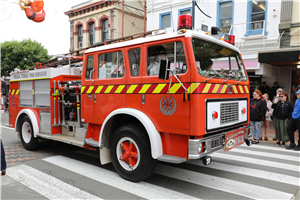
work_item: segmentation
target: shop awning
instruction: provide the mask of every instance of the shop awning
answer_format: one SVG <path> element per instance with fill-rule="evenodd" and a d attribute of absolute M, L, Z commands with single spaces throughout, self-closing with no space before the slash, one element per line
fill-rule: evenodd
<path fill-rule="evenodd" d="M 262 63 L 266 63 L 271 65 L 280 66 L 293 66 L 300 65 L 300 51 L 299 47 L 298 49 L 292 48 L 294 49 L 280 49 L 269 51 L 259 51 L 258 54 L 258 62 Z"/>

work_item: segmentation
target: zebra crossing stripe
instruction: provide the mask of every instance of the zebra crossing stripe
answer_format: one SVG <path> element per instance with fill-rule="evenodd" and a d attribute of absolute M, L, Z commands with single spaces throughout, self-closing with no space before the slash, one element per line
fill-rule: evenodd
<path fill-rule="evenodd" d="M 11 167 L 7 169 L 7 175 L 13 179 L 32 189 L 33 190 L 50 199 L 102 199 L 98 197 L 77 188 L 60 180 L 33 168 L 29 166 L 23 164 L 17 166 Z"/>
<path fill-rule="evenodd" d="M 213 156 L 214 157 L 225 159 L 233 160 L 238 161 L 249 163 L 254 163 L 258 165 L 262 165 L 265 166 L 278 168 L 283 169 L 287 169 L 293 171 L 299 172 L 299 166 L 282 163 L 281 163 L 270 161 L 261 160 L 261 159 L 250 158 L 242 156 L 231 155 L 223 153 L 214 153 Z"/>
<path fill-rule="evenodd" d="M 215 176 L 203 174 L 198 172 L 194 172 L 169 166 L 160 164 L 158 164 L 156 168 L 155 173 L 165 176 L 174 178 L 185 181 L 191 183 L 207 187 L 223 191 L 253 199 L 262 199 L 262 197 L 266 199 L 278 199 L 279 196 L 281 200 L 282 199 L 291 199 L 292 194 L 287 193 L 268 188 L 255 185 L 237 181 L 232 180 Z"/>
<path fill-rule="evenodd" d="M 285 148 L 281 147 L 275 147 L 275 143 L 274 146 L 274 147 L 259 145 L 252 145 L 250 148 L 261 149 L 268 150 L 271 152 L 278 151 L 287 153 L 291 155 L 298 155 L 296 156 L 300 155 L 300 151 L 286 150 Z M 245 143 L 241 145 L 240 146 L 248 147 L 249 148 L 246 144 Z"/>
<path fill-rule="evenodd" d="M 64 168 L 70 171 L 81 174 L 81 175 L 113 187 L 115 187 L 126 192 L 131 193 L 146 199 L 199 199 L 194 197 L 172 190 L 144 182 L 135 183 L 127 181 L 120 177 L 117 173 L 106 170 L 99 167 L 95 166 L 85 163 L 72 159 L 62 156 L 56 156 L 52 157 L 43 159 L 45 161 L 55 165 L 59 167 Z"/>
<path fill-rule="evenodd" d="M 247 176 L 255 177 L 256 178 L 264 179 L 281 183 L 299 186 L 299 183 L 300 179 L 296 177 L 267 171 L 263 170 L 259 170 L 245 167 L 242 167 L 220 163 L 214 161 L 209 165 L 205 167 L 207 167 L 213 169 L 229 172 L 243 175 L 247 174 Z M 197 160 L 192 160 L 187 162 L 190 164 L 198 166 L 202 166 L 204 165 Z"/>
<path fill-rule="evenodd" d="M 295 158 L 294 156 L 290 156 L 286 155 L 282 156 L 279 157 L 277 154 L 271 153 L 261 152 L 248 150 L 233 148 L 235 149 L 231 149 L 230 152 L 234 152 L 246 154 L 250 155 L 265 156 L 265 157 L 278 158 L 282 160 L 286 160 L 290 161 L 299 162 L 300 165 L 300 160 Z"/>

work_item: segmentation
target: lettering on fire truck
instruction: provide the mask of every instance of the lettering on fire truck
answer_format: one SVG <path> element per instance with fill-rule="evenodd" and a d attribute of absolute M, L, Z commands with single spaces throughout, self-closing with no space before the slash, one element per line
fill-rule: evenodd
<path fill-rule="evenodd" d="M 88 49 L 84 52 L 82 57 L 68 56 L 59 56 L 69 64 L 75 60 L 82 62 L 69 65 L 12 73 L 9 94 L 14 103 L 9 105 L 9 123 L 20 135 L 21 141 L 24 147 L 29 150 L 37 149 L 41 142 L 55 140 L 90 149 L 100 149 L 100 160 L 102 164 L 112 162 L 117 172 L 124 178 L 131 181 L 137 181 L 144 180 L 152 174 L 155 168 L 157 160 L 174 163 L 181 163 L 191 159 L 201 159 L 205 165 L 211 162 L 210 154 L 220 150 L 227 151 L 244 143 L 251 144 L 248 138 L 249 130 L 249 82 L 240 52 L 234 45 L 219 39 L 220 35 L 213 35 L 200 31 L 188 29 L 192 26 L 184 22 L 189 22 L 187 15 L 182 15 L 180 21 L 180 29 L 174 32 L 167 29 L 156 31 L 135 39 L 103 45 Z"/>

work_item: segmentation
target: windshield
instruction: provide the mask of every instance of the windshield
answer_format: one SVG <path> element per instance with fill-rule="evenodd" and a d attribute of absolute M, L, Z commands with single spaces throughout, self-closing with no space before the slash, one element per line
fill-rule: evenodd
<path fill-rule="evenodd" d="M 227 79 L 229 78 L 233 80 L 247 80 L 246 77 L 245 71 L 242 60 L 240 57 L 239 53 L 234 51 L 230 49 L 217 44 L 205 41 L 198 38 L 192 38 L 192 42 L 194 54 L 196 65 L 199 75 L 207 77 L 223 78 Z"/>

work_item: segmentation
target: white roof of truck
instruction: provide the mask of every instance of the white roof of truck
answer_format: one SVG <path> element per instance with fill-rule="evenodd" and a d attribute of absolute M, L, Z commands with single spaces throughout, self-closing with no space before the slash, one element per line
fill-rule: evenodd
<path fill-rule="evenodd" d="M 170 39 L 183 36 L 188 37 L 197 37 L 210 42 L 218 44 L 235 51 L 240 52 L 238 48 L 224 41 L 218 39 L 213 36 L 209 35 L 206 35 L 205 32 L 201 31 L 200 32 L 192 30 L 187 30 L 186 33 L 181 33 L 175 32 L 148 36 L 144 38 L 140 38 L 122 42 L 115 43 L 88 49 L 85 53 L 90 53 L 100 51 L 117 48 L 130 46 L 133 45 L 151 42 L 162 40 Z"/>

